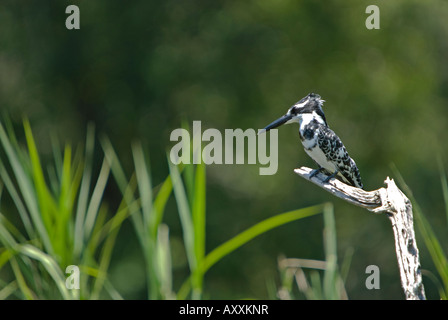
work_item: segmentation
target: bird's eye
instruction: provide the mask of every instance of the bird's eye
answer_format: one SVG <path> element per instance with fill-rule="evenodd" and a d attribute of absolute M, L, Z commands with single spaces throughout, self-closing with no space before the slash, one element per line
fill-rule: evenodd
<path fill-rule="evenodd" d="M 290 113 L 290 114 L 295 115 L 297 114 L 297 109 L 298 108 L 295 107 L 291 108 Z"/>

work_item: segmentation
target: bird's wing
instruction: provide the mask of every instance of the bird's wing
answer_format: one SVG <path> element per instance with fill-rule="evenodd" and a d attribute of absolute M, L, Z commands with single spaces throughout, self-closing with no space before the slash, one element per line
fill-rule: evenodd
<path fill-rule="evenodd" d="M 339 137 L 329 128 L 325 126 L 320 127 L 318 140 L 319 146 L 326 156 L 328 160 L 334 163 L 338 168 L 341 175 L 346 182 L 353 186 L 361 188 L 363 187 L 361 180 L 360 174 L 355 162 L 349 155 L 345 147 Z"/>

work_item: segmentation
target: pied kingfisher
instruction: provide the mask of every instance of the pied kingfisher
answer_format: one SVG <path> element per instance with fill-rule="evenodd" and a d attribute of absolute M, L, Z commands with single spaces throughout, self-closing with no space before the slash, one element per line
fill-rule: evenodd
<path fill-rule="evenodd" d="M 310 178 L 314 176 L 320 171 L 324 171 L 331 175 L 324 181 L 326 182 L 337 176 L 341 178 L 346 183 L 359 188 L 363 188 L 359 171 L 354 160 L 349 155 L 346 149 L 340 139 L 328 126 L 322 107 L 324 101 L 318 94 L 310 93 L 290 108 L 285 115 L 265 127 L 263 131 L 268 131 L 281 125 L 296 122 L 299 124 L 299 132 L 302 143 L 306 153 L 316 162 L 319 167 L 311 172 Z"/>

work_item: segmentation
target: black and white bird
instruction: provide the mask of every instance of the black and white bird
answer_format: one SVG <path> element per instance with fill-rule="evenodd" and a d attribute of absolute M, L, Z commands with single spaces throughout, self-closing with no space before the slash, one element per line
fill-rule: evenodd
<path fill-rule="evenodd" d="M 319 172 L 324 171 L 330 175 L 325 181 L 326 182 L 335 177 L 340 177 L 342 181 L 355 187 L 363 188 L 359 171 L 355 162 L 349 155 L 345 147 L 340 139 L 328 126 L 322 107 L 324 101 L 318 94 L 310 93 L 291 107 L 284 116 L 276 120 L 264 128 L 266 132 L 281 125 L 295 122 L 299 124 L 299 132 L 301 141 L 306 153 L 317 163 L 319 169 L 313 170 L 310 177 L 314 176 Z"/>

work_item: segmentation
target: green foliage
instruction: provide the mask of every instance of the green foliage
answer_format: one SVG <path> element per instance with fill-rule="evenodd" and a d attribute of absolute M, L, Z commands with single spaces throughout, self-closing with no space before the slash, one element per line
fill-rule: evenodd
<path fill-rule="evenodd" d="M 107 0 L 79 1 L 81 30 L 67 30 L 64 25 L 66 1 L 35 1 L 0 1 L 0 106 L 10 114 L 14 126 L 21 127 L 23 114 L 30 118 L 47 187 L 40 184 L 31 187 L 37 194 L 28 194 L 26 185 L 19 192 L 28 215 L 22 219 L 20 232 L 32 240 L 36 233 L 46 250 L 61 250 L 44 228 L 53 216 L 51 207 L 60 208 L 59 195 L 52 201 L 32 204 L 49 192 L 54 195 L 47 164 L 57 161 L 61 170 L 70 152 L 74 161 L 80 153 L 76 146 L 83 142 L 87 123 L 91 122 L 113 142 L 115 152 L 120 156 L 131 152 L 130 142 L 137 137 L 150 153 L 154 205 L 168 203 L 155 211 L 171 210 L 171 201 L 156 197 L 161 190 L 156 186 L 168 177 L 165 152 L 170 143 L 169 136 L 184 118 L 202 121 L 203 128 L 230 129 L 260 128 L 285 112 L 289 106 L 309 92 L 317 92 L 326 100 L 324 111 L 330 127 L 339 135 L 359 167 L 366 190 L 378 189 L 389 172 L 388 163 L 396 163 L 425 212 L 445 253 L 448 248 L 444 224 L 430 214 L 444 211 L 443 201 L 433 201 L 432 196 L 440 192 L 439 177 L 433 155 L 438 151 L 448 160 L 446 120 L 448 116 L 448 64 L 446 43 L 448 7 L 445 0 L 345 1 L 280 1 L 276 0 L 222 1 L 134 1 L 129 5 Z M 300 146 L 297 128 L 287 126 L 279 130 L 279 172 L 271 177 L 260 177 L 251 165 L 207 166 L 207 227 L 207 243 L 219 244 L 245 228 L 275 212 L 284 212 L 328 201 L 329 195 L 293 177 L 292 170 L 299 165 L 314 166 Z M 390 236 L 390 226 L 378 218 L 360 214 L 359 208 L 336 202 L 336 215 L 345 223 L 338 226 L 340 251 L 355 245 L 358 266 L 381 262 L 383 278 L 395 278 L 396 262 L 390 247 L 382 242 Z M 260 238 L 245 256 L 248 264 L 256 264 L 281 251 L 304 255 L 322 250 L 315 240 L 305 247 L 297 247 L 297 242 L 288 239 L 296 236 L 300 242 L 318 237 L 318 233 L 294 232 L 295 224 L 271 232 L 279 246 L 269 246 L 269 236 Z M 94 151 L 92 181 L 80 180 L 80 203 L 64 204 L 66 210 L 75 205 L 73 250 L 77 256 L 84 245 L 76 235 L 83 233 L 84 221 L 95 222 L 95 202 L 100 205 L 98 216 L 105 224 L 116 211 L 95 200 L 88 215 L 89 202 L 97 179 L 95 168 L 104 162 L 104 153 Z M 261 273 L 275 277 L 275 268 L 264 262 L 257 274 L 232 266 L 232 259 L 227 259 L 220 265 L 232 271 L 226 279 L 210 274 L 210 280 L 222 296 L 234 294 L 249 295 L 254 292 L 265 298 L 264 284 L 258 278 Z M 400 299 L 402 294 L 394 281 L 384 281 L 379 291 L 368 291 L 356 283 L 361 277 L 350 273 L 350 296 L 365 299 Z M 54 160 L 46 158 L 51 151 L 45 132 L 55 132 L 61 141 L 72 141 L 70 150 L 62 149 Z M 381 30 L 368 30 L 365 26 L 367 5 L 376 4 L 380 10 Z M 133 256 L 118 262 L 109 272 L 119 272 L 122 266 L 141 266 L 140 256 L 134 252 Z M 134 240 L 135 228 L 121 228 L 116 240 L 120 245 Z M 127 293 L 136 298 L 148 297 L 145 287 L 127 282 Z M 192 203 L 189 184 L 195 178 L 186 172 L 181 174 L 190 207 Z M 121 164 L 125 172 L 135 172 L 133 157 L 123 157 Z M 180 217 L 173 215 L 155 214 L 160 221 L 150 222 L 154 227 Z M 177 225 L 168 236 L 177 247 L 183 236 Z M 134 189 L 135 208 L 139 208 L 140 188 L 134 176 Z M 220 228 L 225 216 L 234 221 L 233 228 Z M 40 205 L 50 208 L 45 218 L 38 218 Z M 79 177 L 75 174 L 78 163 L 71 163 L 73 186 Z M 124 203 L 121 217 L 113 220 L 116 225 L 129 214 Z M 435 265 L 422 262 L 422 267 L 438 275 Z M 38 167 L 29 165 L 25 173 L 38 176 Z M 192 261 L 173 261 L 180 270 Z M 249 285 L 233 290 L 241 279 L 246 279 Z M 2 180 L 5 190 L 3 200 L 9 200 L 7 182 Z M 50 231 L 58 236 L 68 232 L 60 228 Z M 63 189 L 65 200 L 70 200 L 70 189 Z M 92 224 L 85 231 L 86 235 L 93 233 Z M 311 231 L 320 226 L 313 220 Z M 62 170 L 50 174 L 65 175 Z"/>
<path fill-rule="evenodd" d="M 190 290 L 192 299 L 201 299 L 204 275 L 213 265 L 232 252 L 257 236 L 284 224 L 320 213 L 325 206 L 317 206 L 296 210 L 271 217 L 244 231 L 216 248 L 206 255 L 206 178 L 205 165 L 187 165 L 182 168 L 170 164 L 170 174 L 160 186 L 153 188 L 148 158 L 140 144 L 133 144 L 132 151 L 135 169 L 132 177 L 128 180 L 110 141 L 103 137 L 102 144 L 105 156 L 98 175 L 93 175 L 94 130 L 89 128 L 84 152 L 78 151 L 73 157 L 71 145 L 66 145 L 62 157 L 58 145 L 54 144 L 53 162 L 46 173 L 43 169 L 42 161 L 29 122 L 25 120 L 24 125 L 27 147 L 24 151 L 20 146 L 11 127 L 6 130 L 0 123 L 0 139 L 7 161 L 0 161 L 1 192 L 5 189 L 13 201 L 15 210 L 19 213 L 21 227 L 0 213 L 0 271 L 8 262 L 14 275 L 14 281 L 1 284 L 0 297 L 4 299 L 10 296 L 28 299 L 96 299 L 104 296 L 103 289 L 111 298 L 121 299 L 120 294 L 113 288 L 107 275 L 117 235 L 122 223 L 129 217 L 132 221 L 146 266 L 146 276 L 149 299 L 171 299 L 176 298 L 172 285 L 172 269 L 168 226 L 163 223 L 164 210 L 170 195 L 174 191 L 183 232 L 185 249 L 188 258 L 190 275 L 177 294 L 177 298 L 186 298 Z M 114 215 L 108 219 L 108 208 L 103 197 L 111 171 L 123 195 L 123 200 Z M 66 286 L 65 267 L 76 264 L 81 270 L 81 290 L 69 290 Z"/>
<path fill-rule="evenodd" d="M 62 157 L 58 146 L 54 146 L 53 162 L 45 172 L 28 120 L 23 122 L 27 146 L 25 150 L 19 145 L 9 122 L 6 130 L 0 123 L 0 141 L 6 157 L 0 160 L 0 174 L 1 180 L 14 205 L 13 213 L 19 213 L 20 224 L 11 213 L 8 219 L 4 214 L 0 214 L 0 242 L 3 248 L 0 249 L 0 268 L 9 263 L 16 279 L 3 287 L 3 298 L 13 295 L 19 298 L 34 299 L 93 299 L 98 298 L 104 289 L 114 298 L 119 297 L 106 278 L 111 253 L 118 230 L 122 221 L 117 221 L 120 212 L 107 221 L 103 196 L 110 169 L 108 163 L 104 160 L 100 173 L 97 177 L 92 174 L 92 164 L 94 144 L 94 129 L 89 127 L 84 155 L 80 148 L 73 157 L 71 145 L 66 145 Z M 80 290 L 67 290 L 65 283 L 66 279 L 65 270 L 68 265 L 77 265 L 81 269 Z M 90 189 L 93 181 L 96 185 L 91 193 Z M 5 290 L 5 288 L 17 288 L 18 290 Z"/>
<path fill-rule="evenodd" d="M 55 141 L 51 161 L 47 164 L 39 152 L 29 122 L 24 120 L 26 148 L 21 147 L 9 121 L 0 125 L 0 141 L 3 152 L 0 162 L 0 198 L 3 209 L 8 208 L 8 215 L 0 213 L 0 271 L 8 265 L 13 275 L 12 279 L 0 281 L 0 298 L 41 299 L 74 299 L 123 298 L 112 285 L 108 271 L 119 230 L 124 220 L 131 219 L 144 261 L 148 299 L 203 299 L 204 277 L 210 268 L 234 251 L 258 236 L 278 227 L 323 212 L 325 261 L 301 259 L 282 259 L 279 263 L 282 282 L 278 298 L 334 299 L 347 299 L 344 283 L 347 276 L 351 254 L 344 259 L 342 268 L 338 268 L 337 241 L 333 205 L 329 203 L 291 211 L 270 217 L 243 231 L 206 253 L 206 164 L 173 166 L 168 159 L 169 174 L 160 185 L 153 186 L 148 154 L 139 142 L 132 145 L 133 173 L 129 179 L 110 141 L 103 136 L 101 143 L 105 155 L 97 175 L 93 171 L 94 129 L 89 126 L 85 145 L 73 154 L 71 145 L 66 145 L 62 152 Z M 409 188 L 395 168 L 400 181 L 413 204 L 417 227 L 431 256 L 441 282 L 432 273 L 428 276 L 438 284 L 440 298 L 446 299 L 448 295 L 448 260 L 440 242 Z M 170 228 L 164 221 L 165 209 L 172 193 L 174 195 L 183 236 L 183 243 L 188 262 L 189 275 L 177 291 L 173 287 L 173 270 L 170 243 Z M 111 173 L 123 196 L 121 203 L 111 216 L 104 195 Z M 81 270 L 81 290 L 67 290 L 65 268 L 70 265 L 78 265 Z M 448 193 L 446 173 L 440 161 L 440 175 L 445 209 L 448 213 Z M 300 293 L 293 287 L 294 279 Z M 307 274 L 304 268 L 312 269 Z M 5 200 L 6 193 L 11 201 Z"/>
<path fill-rule="evenodd" d="M 237 235 L 216 248 L 206 255 L 206 179 L 205 164 L 175 166 L 168 161 L 170 173 L 154 198 L 154 189 L 151 184 L 149 165 L 145 160 L 143 149 L 139 144 L 133 145 L 133 153 L 135 172 L 132 178 L 128 181 L 125 177 L 125 173 L 111 144 L 107 139 L 103 139 L 103 146 L 106 156 L 112 164 L 112 171 L 129 207 L 129 215 L 134 223 L 134 228 L 138 236 L 142 250 L 145 255 L 147 287 L 148 286 L 148 299 L 186 299 L 191 292 L 191 299 L 201 299 L 203 292 L 203 281 L 205 274 L 212 266 L 235 250 L 256 237 L 270 230 L 290 222 L 320 213 L 324 207 L 316 206 L 297 210 L 277 215 L 262 221 Z M 183 234 L 183 241 L 190 271 L 190 275 L 183 284 L 175 295 L 172 286 L 172 276 L 169 240 L 169 227 L 161 222 L 167 200 L 171 191 L 173 191 L 176 201 Z"/>
<path fill-rule="evenodd" d="M 170 299 L 174 297 L 172 290 L 172 277 L 168 226 L 162 223 L 165 205 L 169 198 L 173 185 L 171 176 L 168 176 L 160 188 L 156 197 L 153 197 L 153 190 L 151 179 L 150 168 L 141 145 L 136 143 L 132 147 L 132 152 L 134 160 L 135 172 L 129 182 L 114 150 L 109 140 L 103 138 L 102 143 L 106 156 L 112 164 L 112 171 L 116 181 L 123 195 L 126 205 L 126 209 L 131 219 L 141 247 L 146 267 L 146 276 L 148 292 L 148 299 Z"/>
<path fill-rule="evenodd" d="M 302 295 L 307 299 L 312 300 L 342 300 L 348 298 L 345 290 L 344 283 L 350 262 L 351 254 L 347 255 L 344 261 L 342 270 L 339 270 L 337 262 L 337 245 L 336 230 L 333 205 L 329 203 L 324 206 L 323 214 L 324 222 L 324 228 L 323 235 L 324 241 L 325 261 L 305 259 L 287 259 L 285 258 L 279 259 L 279 268 L 282 280 L 281 286 L 277 292 L 277 296 L 282 299 L 288 299 L 300 297 L 294 288 L 294 282 Z M 304 270 L 305 268 L 310 269 L 308 281 Z M 323 270 L 323 277 L 320 275 L 319 270 Z"/>

